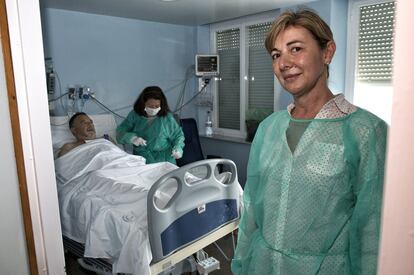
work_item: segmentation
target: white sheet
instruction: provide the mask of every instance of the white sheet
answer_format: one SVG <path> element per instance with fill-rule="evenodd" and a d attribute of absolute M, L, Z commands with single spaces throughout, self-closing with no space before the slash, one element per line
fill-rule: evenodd
<path fill-rule="evenodd" d="M 145 160 L 141 157 L 128 154 L 123 151 L 105 139 L 97 139 L 74 149 L 65 155 L 55 160 L 62 229 L 63 234 L 77 241 L 85 244 L 85 257 L 113 259 L 113 273 L 129 273 L 143 275 L 150 274 L 149 266 L 152 259 L 147 229 L 147 192 L 159 177 L 178 167 L 167 162 L 145 165 Z"/>

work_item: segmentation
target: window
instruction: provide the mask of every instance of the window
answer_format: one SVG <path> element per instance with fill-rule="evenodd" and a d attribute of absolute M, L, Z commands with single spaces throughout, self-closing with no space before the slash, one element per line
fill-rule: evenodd
<path fill-rule="evenodd" d="M 212 46 L 213 52 L 217 53 L 220 57 L 220 75 L 215 80 L 213 84 L 214 93 L 216 99 L 214 103 L 215 132 L 223 135 L 244 138 L 246 137 L 246 128 L 245 123 L 247 111 L 257 110 L 262 113 L 270 114 L 274 109 L 274 77 L 272 69 L 272 62 L 270 56 L 264 46 L 264 41 L 267 33 L 277 15 L 273 14 L 264 18 L 253 20 L 245 20 L 245 22 L 231 22 L 216 24 L 211 27 Z"/>
<path fill-rule="evenodd" d="M 353 49 L 350 53 L 352 66 L 348 71 L 348 75 L 353 77 L 346 82 L 349 83 L 349 97 L 353 99 L 353 103 L 372 112 L 389 123 L 391 117 L 392 87 L 391 83 L 392 77 L 393 44 L 395 5 L 394 1 L 374 1 L 354 1 L 350 2 L 350 15 L 349 22 L 350 36 L 348 48 Z"/>
<path fill-rule="evenodd" d="M 357 75 L 358 81 L 364 82 L 367 81 L 372 81 L 376 82 L 381 81 L 391 81 L 392 75 L 392 62 L 393 40 L 394 16 L 394 2 L 387 3 L 375 4 L 360 7 L 359 32 L 358 65 Z"/>
<path fill-rule="evenodd" d="M 240 130 L 240 110 L 238 102 L 240 102 L 240 29 L 228 29 L 230 30 L 219 31 L 216 33 L 217 37 L 217 52 L 220 56 L 219 60 L 220 64 L 220 76 L 217 83 L 218 111 L 218 124 L 219 128 L 224 128 L 236 130 Z"/>
<path fill-rule="evenodd" d="M 272 61 L 269 54 L 264 46 L 264 42 L 267 32 L 271 26 L 271 22 L 264 23 L 248 26 L 248 50 L 249 54 L 248 65 L 248 109 L 260 109 L 273 110 L 274 102 L 274 75 L 272 69 Z"/>

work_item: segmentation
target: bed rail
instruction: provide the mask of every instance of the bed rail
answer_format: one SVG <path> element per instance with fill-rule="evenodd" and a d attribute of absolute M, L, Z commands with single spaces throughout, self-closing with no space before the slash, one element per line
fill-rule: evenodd
<path fill-rule="evenodd" d="M 235 224 L 232 229 L 236 228 L 240 213 L 240 189 L 238 181 L 236 165 L 229 159 L 209 159 L 188 164 L 163 176 L 153 185 L 148 194 L 147 204 L 149 237 L 153 258 L 152 263 L 157 263 L 182 248 L 199 240 L 231 223 Z M 161 190 L 169 185 L 175 185 L 175 190 L 164 205 L 160 205 L 158 199 Z M 229 168 L 230 173 L 226 172 L 228 177 L 224 183 L 216 173 L 218 164 Z M 189 172 L 197 169 L 204 169 L 207 173 L 201 178 L 189 177 Z"/>

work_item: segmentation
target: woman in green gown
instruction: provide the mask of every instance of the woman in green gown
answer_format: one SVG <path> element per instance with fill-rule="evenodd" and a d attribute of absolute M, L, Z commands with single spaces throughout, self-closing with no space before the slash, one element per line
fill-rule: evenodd
<path fill-rule="evenodd" d="M 274 113 L 260 124 L 251 147 L 244 196 L 244 207 L 239 228 L 237 248 L 232 263 L 232 270 L 236 275 L 271 274 L 296 275 L 315 274 L 376 274 L 380 225 L 387 129 L 386 123 L 374 115 L 349 103 L 342 95 L 334 95 L 327 86 L 328 67 L 334 55 L 336 47 L 330 27 L 315 13 L 308 10 L 283 12 L 274 23 L 266 39 L 266 47 L 273 61 L 273 70 L 283 88 L 293 96 L 293 103 L 284 111 Z"/>
<path fill-rule="evenodd" d="M 166 161 L 176 164 L 175 160 L 182 157 L 184 144 L 184 135 L 181 128 L 176 121 L 169 109 L 165 95 L 159 87 L 155 86 L 149 86 L 144 89 L 134 104 L 133 110 L 128 115 L 124 121 L 117 127 L 117 139 L 119 144 L 132 144 L 134 154 L 142 156 L 146 159 L 147 164 L 152 163 Z"/>

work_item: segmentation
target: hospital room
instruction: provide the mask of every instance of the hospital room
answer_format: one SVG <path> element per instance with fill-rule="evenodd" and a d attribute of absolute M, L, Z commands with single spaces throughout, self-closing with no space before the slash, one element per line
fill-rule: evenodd
<path fill-rule="evenodd" d="M 95 274 L 344 274 L 377 274 L 380 261 L 386 267 L 385 254 L 379 257 L 388 131 L 392 124 L 394 41 L 397 4 L 389 0 L 249 0 L 209 1 L 181 0 L 97 1 L 39 0 L 40 25 L 51 147 L 54 186 L 51 204 L 57 203 L 54 214 L 59 220 L 55 233 L 62 238 L 55 249 L 64 251 L 60 258 L 68 275 Z M 37 265 L 48 264 L 36 249 Z M 39 213 L 47 206 L 39 203 Z"/>

